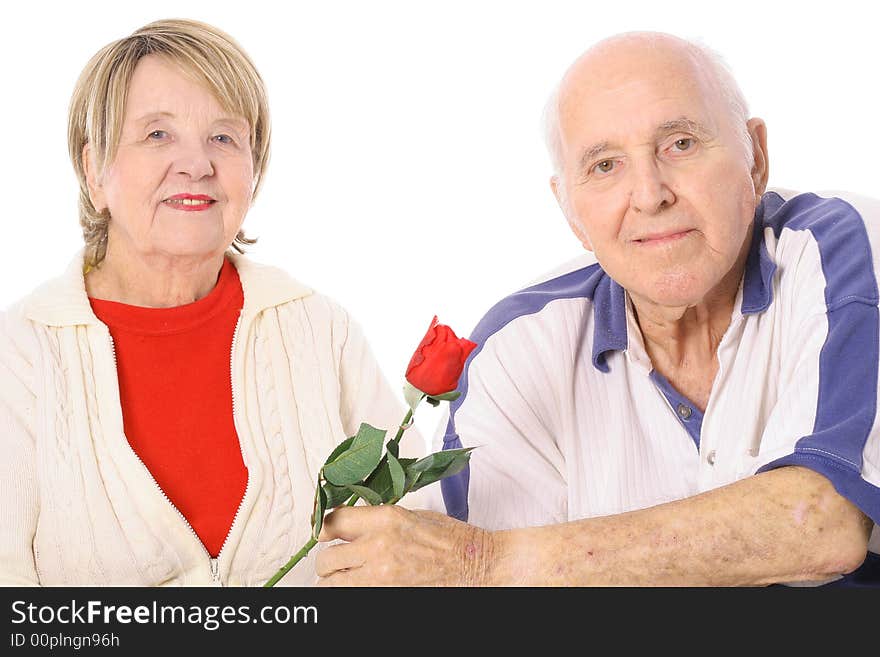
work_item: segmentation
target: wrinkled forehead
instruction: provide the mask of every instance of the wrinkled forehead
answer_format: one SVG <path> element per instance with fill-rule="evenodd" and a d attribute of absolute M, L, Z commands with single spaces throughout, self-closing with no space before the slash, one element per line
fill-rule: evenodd
<path fill-rule="evenodd" d="M 571 139 L 618 140 L 632 133 L 648 132 L 662 123 L 684 117 L 712 128 L 716 126 L 723 109 L 719 85 L 712 79 L 709 67 L 701 59 L 684 48 L 659 46 L 641 43 L 607 45 L 589 51 L 571 66 L 560 84 L 558 101 L 560 137 L 564 148 Z"/>

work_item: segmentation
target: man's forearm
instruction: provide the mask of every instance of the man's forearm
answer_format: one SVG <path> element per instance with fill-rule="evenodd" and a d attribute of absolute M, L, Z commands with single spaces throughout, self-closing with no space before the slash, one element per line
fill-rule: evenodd
<path fill-rule="evenodd" d="M 545 527 L 498 531 L 492 535 L 491 563 L 486 567 L 486 585 L 545 585 L 695 586 L 760 585 L 778 582 L 821 581 L 854 570 L 864 560 L 871 523 L 855 506 L 837 494 L 829 480 L 805 468 L 787 467 L 764 473 L 690 498 L 624 514 L 588 519 Z"/>

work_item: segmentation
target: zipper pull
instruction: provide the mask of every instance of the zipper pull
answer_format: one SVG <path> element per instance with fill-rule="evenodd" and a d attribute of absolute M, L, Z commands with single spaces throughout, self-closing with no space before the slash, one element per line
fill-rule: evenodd
<path fill-rule="evenodd" d="M 220 584 L 219 563 L 219 558 L 210 558 L 210 564 L 212 579 L 215 584 Z"/>

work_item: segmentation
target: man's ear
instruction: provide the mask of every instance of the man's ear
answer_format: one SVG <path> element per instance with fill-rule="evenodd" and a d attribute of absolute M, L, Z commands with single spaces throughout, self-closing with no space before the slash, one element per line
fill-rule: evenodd
<path fill-rule="evenodd" d="M 553 175 L 550 179 L 550 186 L 559 206 L 566 218 L 570 228 L 587 251 L 593 251 L 591 242 L 583 229 L 573 216 L 569 206 L 564 186 L 557 175 Z"/>
<path fill-rule="evenodd" d="M 759 118 L 750 118 L 747 123 L 748 132 L 751 139 L 753 163 L 751 173 L 756 194 L 759 198 L 766 190 L 769 174 L 769 160 L 767 146 L 767 135 L 766 126 L 763 120 Z"/>
<path fill-rule="evenodd" d="M 86 143 L 83 148 L 82 158 L 90 200 L 96 211 L 101 212 L 107 208 L 106 196 L 96 174 L 95 168 L 95 164 L 91 156 L 90 148 L 90 144 Z"/>

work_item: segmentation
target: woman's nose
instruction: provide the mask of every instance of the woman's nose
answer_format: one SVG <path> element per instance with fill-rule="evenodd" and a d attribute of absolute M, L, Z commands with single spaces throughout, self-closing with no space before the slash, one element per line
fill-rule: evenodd
<path fill-rule="evenodd" d="M 174 169 L 176 173 L 182 174 L 187 176 L 193 180 L 197 180 L 214 175 L 214 168 L 213 163 L 205 145 L 192 143 L 188 145 L 181 145 L 174 163 Z"/>

